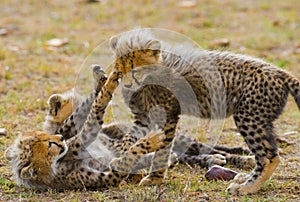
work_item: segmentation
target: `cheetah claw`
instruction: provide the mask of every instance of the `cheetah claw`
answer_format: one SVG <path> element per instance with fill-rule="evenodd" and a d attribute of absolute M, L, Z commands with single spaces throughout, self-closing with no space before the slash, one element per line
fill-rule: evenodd
<path fill-rule="evenodd" d="M 149 175 L 145 177 L 144 177 L 139 184 L 139 186 L 146 186 L 157 185 L 161 185 L 163 181 L 163 178 L 153 177 Z"/>
<path fill-rule="evenodd" d="M 207 161 L 207 162 L 210 168 L 213 165 L 218 165 L 222 166 L 226 164 L 226 159 L 223 155 L 219 154 L 212 154 L 214 155 L 210 155 Z"/>
<path fill-rule="evenodd" d="M 247 181 L 249 177 L 249 175 L 245 173 L 239 173 L 235 176 L 234 181 L 234 183 L 239 184 L 241 184 Z"/>

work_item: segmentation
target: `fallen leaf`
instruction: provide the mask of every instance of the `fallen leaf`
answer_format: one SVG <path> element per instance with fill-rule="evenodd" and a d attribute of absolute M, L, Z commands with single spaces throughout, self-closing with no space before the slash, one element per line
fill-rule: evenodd
<path fill-rule="evenodd" d="M 184 8 L 191 8 L 196 6 L 196 2 L 194 1 L 182 1 L 179 3 L 179 7 Z"/>
<path fill-rule="evenodd" d="M 190 192 L 186 193 L 189 195 L 187 196 L 191 196 L 190 197 L 199 195 L 199 192 L 198 192 L 192 191 L 194 192 Z"/>
<path fill-rule="evenodd" d="M 0 36 L 6 36 L 8 34 L 8 30 L 5 28 L 0 28 Z"/>
<path fill-rule="evenodd" d="M 17 52 L 21 49 L 17 46 L 15 45 L 8 45 L 7 48 L 8 50 L 13 52 Z"/>
<path fill-rule="evenodd" d="M 278 137 L 277 135 L 276 140 L 278 143 L 282 143 L 288 145 L 292 145 L 296 143 L 294 142 L 288 141 L 288 140 L 282 137 Z"/>
<path fill-rule="evenodd" d="M 8 24 L 4 27 L 9 31 L 18 31 L 20 29 L 18 25 L 16 24 Z"/>
<path fill-rule="evenodd" d="M 5 128 L 0 128 L 0 136 L 6 136 L 7 134 L 7 132 Z"/>
<path fill-rule="evenodd" d="M 91 3 L 99 3 L 103 1 L 101 0 L 89 0 L 86 2 Z"/>
<path fill-rule="evenodd" d="M 61 39 L 57 38 L 53 38 L 53 39 L 47 41 L 44 43 L 48 46 L 56 47 L 60 47 L 65 45 L 68 44 L 69 40 L 66 38 Z"/>
<path fill-rule="evenodd" d="M 228 47 L 230 44 L 230 40 L 226 38 L 222 38 L 214 40 L 210 43 L 210 47 L 212 48 L 221 47 Z"/>

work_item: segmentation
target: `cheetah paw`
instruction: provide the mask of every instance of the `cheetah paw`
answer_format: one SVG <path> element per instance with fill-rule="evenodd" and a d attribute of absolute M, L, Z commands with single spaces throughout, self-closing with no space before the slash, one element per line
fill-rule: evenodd
<path fill-rule="evenodd" d="M 252 193 L 258 190 L 259 187 L 255 186 L 253 183 L 245 182 L 241 184 L 235 183 L 231 183 L 229 187 L 225 190 L 229 193 L 233 195 L 243 195 L 247 194 Z"/>
<path fill-rule="evenodd" d="M 178 162 L 178 155 L 177 154 L 172 152 L 170 155 L 169 160 L 171 165 L 172 164 Z"/>
<path fill-rule="evenodd" d="M 59 94 L 54 94 L 50 96 L 47 103 L 48 103 L 49 109 L 49 111 L 50 115 L 55 116 L 57 115 L 63 104 L 63 97 Z"/>
<path fill-rule="evenodd" d="M 157 185 L 161 185 L 163 181 L 163 178 L 161 177 L 153 177 L 149 175 L 145 177 L 144 177 L 139 184 L 139 186 L 146 186 Z"/>
<path fill-rule="evenodd" d="M 249 175 L 245 173 L 239 173 L 235 176 L 234 181 L 234 183 L 239 184 L 241 184 L 247 181 L 249 177 Z"/>
<path fill-rule="evenodd" d="M 246 194 L 250 192 L 251 188 L 249 190 L 249 186 L 247 184 L 247 180 L 249 179 L 249 175 L 245 173 L 238 173 L 235 177 L 233 181 L 235 181 L 234 182 L 230 184 L 230 186 L 225 190 L 229 193 L 233 195 L 241 195 Z"/>
<path fill-rule="evenodd" d="M 242 194 L 240 191 L 241 185 L 236 183 L 231 183 L 230 185 L 226 190 L 227 192 L 233 195 L 237 195 Z"/>
<path fill-rule="evenodd" d="M 122 159 L 123 158 L 114 158 L 110 161 L 109 166 L 112 170 L 117 170 L 117 169 L 121 163 Z"/>
<path fill-rule="evenodd" d="M 156 131 L 152 131 L 149 133 L 144 137 L 145 141 L 147 141 L 151 147 L 151 151 L 148 152 L 152 152 L 159 149 L 163 146 L 164 146 L 164 142 L 163 142 L 166 137 L 165 136 L 164 132 L 162 130 L 158 130 Z"/>
<path fill-rule="evenodd" d="M 102 67 L 96 64 L 92 64 L 90 67 L 90 68 L 95 75 L 99 75 L 100 76 L 105 75 L 105 72 Z"/>
<path fill-rule="evenodd" d="M 238 167 L 244 169 L 252 169 L 256 166 L 255 157 L 253 156 L 242 156 L 243 159 L 240 162 L 237 166 Z"/>
<path fill-rule="evenodd" d="M 207 162 L 209 167 L 213 166 L 214 165 L 218 165 L 222 166 L 226 164 L 226 159 L 223 155 L 217 154 L 212 154 L 214 155 L 209 155 L 207 158 Z"/>
<path fill-rule="evenodd" d="M 104 70 L 103 69 L 103 68 L 96 64 L 94 64 L 90 66 L 91 71 L 92 69 L 94 80 L 94 89 L 97 89 L 99 92 L 106 81 L 107 80 L 107 76 Z"/>
<path fill-rule="evenodd" d="M 122 78 L 122 73 L 119 71 L 115 71 L 111 73 L 110 78 L 112 80 L 117 80 Z"/>
<path fill-rule="evenodd" d="M 124 157 L 123 158 L 121 157 L 117 158 L 115 158 L 110 161 L 109 166 L 111 170 L 113 170 L 126 173 L 130 173 L 131 169 L 131 167 L 127 165 L 124 165 L 124 161 L 127 161 L 126 160 L 126 159 L 124 160 Z"/>

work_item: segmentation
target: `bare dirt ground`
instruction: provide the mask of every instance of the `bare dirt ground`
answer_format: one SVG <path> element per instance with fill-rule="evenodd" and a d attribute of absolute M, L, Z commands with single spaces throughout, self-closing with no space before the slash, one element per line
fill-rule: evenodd
<path fill-rule="evenodd" d="M 300 78 L 300 5 L 298 0 L 283 1 L 279 0 L 268 1 L 208 0 L 189 1 L 184 3 L 175 0 L 163 1 L 150 1 L 144 0 L 133 2 L 128 0 L 120 1 L 102 1 L 95 3 L 89 3 L 83 0 L 23 1 L 1 0 L 0 5 L 0 128 L 6 128 L 7 134 L 0 134 L 0 201 L 143 201 L 300 201 L 300 114 L 293 99 L 290 99 L 283 114 L 276 123 L 277 134 L 293 144 L 280 143 L 282 162 L 273 175 L 257 193 L 240 197 L 228 195 L 225 191 L 230 182 L 209 182 L 203 176 L 207 169 L 191 168 L 185 165 L 179 165 L 169 171 L 168 177 L 163 185 L 151 187 L 140 187 L 130 184 L 123 184 L 119 187 L 103 191 L 72 191 L 58 192 L 54 190 L 40 191 L 19 187 L 12 181 L 10 165 L 3 156 L 5 150 L 17 136 L 18 131 L 41 130 L 45 115 L 47 98 L 53 93 L 64 91 L 74 86 L 83 61 L 97 45 L 111 36 L 138 27 L 164 28 L 176 31 L 190 37 L 204 48 L 211 49 L 221 49 L 259 57 L 289 71 Z M 235 127 L 231 119 L 227 119 L 222 137 L 218 143 L 226 145 L 243 145 L 243 140 L 233 131 Z M 48 46 L 45 42 L 54 38 L 68 38 L 68 44 L 57 47 Z M 207 132 L 207 128 L 204 124 L 202 130 L 194 130 L 189 132 L 200 136 Z"/>

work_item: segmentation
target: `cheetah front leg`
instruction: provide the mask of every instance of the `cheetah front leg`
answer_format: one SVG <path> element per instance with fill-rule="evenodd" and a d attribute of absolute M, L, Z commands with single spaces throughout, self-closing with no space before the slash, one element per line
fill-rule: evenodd
<path fill-rule="evenodd" d="M 105 111 L 108 105 L 111 100 L 113 94 L 119 83 L 119 79 L 121 75 L 120 72 L 112 72 L 101 90 L 98 95 L 95 99 L 89 114 L 83 126 L 81 131 L 69 145 L 69 151 L 66 156 L 71 158 L 75 156 L 79 155 L 78 150 L 80 147 L 84 148 L 89 146 L 95 141 L 97 137 L 99 132 L 102 132 L 103 118 Z"/>
<path fill-rule="evenodd" d="M 110 166 L 112 170 L 116 170 L 121 172 L 130 173 L 134 165 L 146 154 L 153 152 L 157 150 L 164 145 L 164 139 L 166 138 L 164 132 L 160 130 L 156 131 L 152 131 L 149 133 L 144 137 L 140 139 L 134 144 L 129 148 L 130 149 L 121 156 L 123 157 L 115 158 L 110 162 Z"/>
<path fill-rule="evenodd" d="M 56 133 L 61 134 L 67 139 L 79 133 L 79 132 L 82 128 L 85 120 L 86 120 L 88 115 L 90 111 L 94 100 L 97 96 L 101 90 L 107 80 L 107 76 L 102 68 L 98 65 L 91 65 L 90 68 L 92 70 L 94 81 L 94 89 L 92 93 L 84 100 L 82 101 L 80 105 L 76 107 L 76 108 L 70 116 L 66 118 L 66 119 L 63 123 L 58 129 Z"/>
<path fill-rule="evenodd" d="M 232 194 L 245 194 L 252 193 L 258 190 L 264 183 L 272 174 L 276 168 L 280 161 L 277 147 L 275 138 L 273 135 L 273 127 L 272 122 L 259 122 L 254 119 L 249 118 L 252 116 L 240 115 L 235 115 L 234 118 L 237 126 L 241 134 L 245 140 L 251 151 L 255 156 L 256 166 L 252 172 L 248 175 L 237 175 L 234 182 L 227 189 L 227 191 Z M 245 120 L 250 119 L 252 120 Z"/>
<path fill-rule="evenodd" d="M 163 130 L 164 130 L 166 137 L 166 138 L 163 143 L 164 146 L 160 149 L 156 151 L 153 157 L 152 164 L 150 168 L 150 174 L 142 179 L 140 183 L 141 186 L 148 185 L 159 185 L 162 183 L 166 173 L 169 166 L 169 160 L 172 148 L 172 143 L 174 139 L 176 130 L 177 123 L 179 118 L 178 116 L 178 112 L 172 112 L 168 113 L 166 123 Z"/>
<path fill-rule="evenodd" d="M 196 164 L 202 167 L 209 167 L 216 164 L 219 165 L 224 165 L 226 164 L 233 165 L 240 168 L 246 169 L 253 168 L 256 164 L 253 156 L 244 156 L 232 154 L 227 152 L 238 153 L 242 154 L 245 152 L 249 153 L 249 151 L 244 149 L 241 147 L 233 147 L 233 148 L 216 145 L 213 147 L 202 143 L 182 134 L 178 134 L 175 139 L 173 146 L 173 151 L 177 154 L 179 162 L 184 162 L 194 166 Z M 224 150 L 215 149 L 217 148 L 223 149 Z"/>

